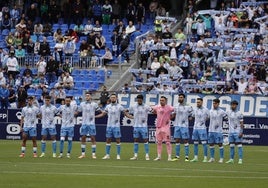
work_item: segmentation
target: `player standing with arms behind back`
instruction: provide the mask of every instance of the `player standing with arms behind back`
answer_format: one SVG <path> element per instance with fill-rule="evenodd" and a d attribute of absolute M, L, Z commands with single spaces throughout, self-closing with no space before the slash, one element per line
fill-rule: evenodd
<path fill-rule="evenodd" d="M 156 130 L 157 151 L 157 158 L 153 159 L 156 161 L 161 160 L 162 148 L 162 142 L 165 142 L 166 144 L 167 151 L 168 155 L 168 161 L 171 161 L 172 148 L 171 141 L 170 124 L 170 120 L 171 114 L 174 110 L 173 106 L 167 105 L 167 99 L 165 96 L 161 96 L 160 99 L 160 104 L 153 107 L 153 113 L 157 115 Z"/>
<path fill-rule="evenodd" d="M 86 138 L 88 134 L 90 136 L 92 145 L 91 144 L 92 152 L 92 158 L 95 159 L 96 159 L 96 140 L 95 138 L 96 134 L 95 117 L 95 113 L 96 111 L 100 111 L 98 104 L 92 101 L 92 98 L 90 93 L 86 93 L 85 97 L 86 101 L 82 102 L 78 108 L 78 112 L 82 112 L 82 125 L 80 129 L 81 141 L 81 146 L 82 154 L 77 158 L 85 158 L 86 142 Z"/>
<path fill-rule="evenodd" d="M 60 153 L 59 158 L 61 158 L 63 157 L 63 153 L 65 137 L 67 136 L 68 140 L 68 145 L 67 158 L 70 158 L 70 154 L 72 149 L 72 142 L 74 135 L 74 119 L 76 114 L 77 106 L 75 105 L 71 105 L 71 97 L 69 96 L 65 98 L 65 104 L 60 106 L 58 110 L 61 114 L 62 121 L 61 125 L 60 140 Z"/>
<path fill-rule="evenodd" d="M 113 137 L 115 138 L 116 142 L 117 151 L 117 155 L 116 159 L 119 160 L 120 160 L 121 146 L 120 140 L 121 136 L 120 123 L 120 116 L 122 111 L 124 111 L 124 110 L 123 106 L 117 103 L 117 98 L 116 94 L 111 94 L 110 98 L 111 102 L 111 103 L 106 106 L 104 110 L 101 114 L 96 115 L 96 118 L 99 118 L 104 116 L 107 114 L 108 116 L 106 132 L 106 154 L 102 159 L 107 160 L 105 159 L 110 159 L 110 155 L 111 143 Z"/>
<path fill-rule="evenodd" d="M 141 136 L 144 142 L 144 146 L 145 152 L 146 153 L 145 158 L 146 160 L 150 160 L 149 156 L 149 152 L 148 133 L 148 127 L 147 122 L 148 118 L 148 114 L 152 109 L 148 105 L 144 104 L 143 103 L 143 95 L 138 95 L 136 99 L 137 99 L 137 103 L 129 108 L 129 110 L 125 112 L 125 115 L 130 118 L 134 118 L 134 123 L 133 127 L 134 127 L 133 133 L 134 143 L 134 156 L 129 160 L 137 160 L 138 158 L 139 136 L 140 137 Z M 131 115 L 129 114 L 133 114 L 133 116 Z"/>
<path fill-rule="evenodd" d="M 45 96 L 45 104 L 40 107 L 40 111 L 42 127 L 41 135 L 42 135 L 41 145 L 42 155 L 41 153 L 40 157 L 45 157 L 46 145 L 46 141 L 48 133 L 49 134 L 51 138 L 52 142 L 52 146 L 53 158 L 57 157 L 56 156 L 56 136 L 57 132 L 56 131 L 56 127 L 54 122 L 54 118 L 57 112 L 57 108 L 53 105 L 51 103 L 51 97 L 49 96 Z"/>
<path fill-rule="evenodd" d="M 194 140 L 194 158 L 190 161 L 193 162 L 197 162 L 198 160 L 198 146 L 200 140 L 204 148 L 203 149 L 204 157 L 203 162 L 207 162 L 207 133 L 206 124 L 205 124 L 209 117 L 209 111 L 207 108 L 203 107 L 203 99 L 201 98 L 197 98 L 197 107 L 194 109 L 193 114 L 194 119 L 195 118 L 193 131 L 192 138 L 193 142 Z"/>
<path fill-rule="evenodd" d="M 236 144 L 238 148 L 238 153 L 239 159 L 238 164 L 242 164 L 243 154 L 242 142 L 243 136 L 243 127 L 244 129 L 243 117 L 242 113 L 238 111 L 237 106 L 238 106 L 238 102 L 234 100 L 234 101 L 231 102 L 231 110 L 227 112 L 228 117 L 229 129 L 229 134 L 230 152 L 230 159 L 225 163 L 234 163 L 235 147 Z"/>
<path fill-rule="evenodd" d="M 220 156 L 219 163 L 223 163 L 224 154 L 223 139 L 223 128 L 222 130 L 223 120 L 226 119 L 227 119 L 227 115 L 225 111 L 219 108 L 220 99 L 214 99 L 213 102 L 213 106 L 209 113 L 210 118 L 208 138 L 208 142 L 210 146 L 210 157 L 211 157 L 208 162 L 214 162 L 215 160 L 215 144 L 218 144 Z"/>
<path fill-rule="evenodd" d="M 185 161 L 189 161 L 189 118 L 192 114 L 193 110 L 191 106 L 185 104 L 185 95 L 183 94 L 179 94 L 178 102 L 180 102 L 174 108 L 174 113 L 172 114 L 172 118 L 176 117 L 175 118 L 174 127 L 174 138 L 176 143 L 175 152 L 176 150 L 176 155 L 174 159 L 171 160 L 173 161 L 177 161 L 180 157 L 180 144 L 181 140 L 183 141 L 184 145 L 185 157 Z"/>
<path fill-rule="evenodd" d="M 28 100 L 28 105 L 22 108 L 22 112 L 20 124 L 22 133 L 22 141 L 21 152 L 20 156 L 21 158 L 25 157 L 26 143 L 28 137 L 29 135 L 32 139 L 33 145 L 33 157 L 36 158 L 37 156 L 37 148 L 36 135 L 37 137 L 36 123 L 37 117 L 39 113 L 39 108 L 33 105 L 33 97 L 31 96 L 29 96 L 27 100 Z"/>

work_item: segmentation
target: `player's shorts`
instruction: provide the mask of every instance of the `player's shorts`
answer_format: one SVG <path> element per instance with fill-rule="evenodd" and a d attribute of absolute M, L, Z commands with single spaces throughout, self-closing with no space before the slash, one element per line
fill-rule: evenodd
<path fill-rule="evenodd" d="M 96 134 L 96 126 L 94 125 L 89 125 L 83 124 L 80 128 L 80 135 L 83 136 L 87 135 L 90 136 L 95 136 Z"/>
<path fill-rule="evenodd" d="M 171 135 L 170 126 L 166 126 L 164 127 L 156 128 L 156 141 L 159 142 L 164 142 L 162 141 L 166 142 L 170 142 L 171 140 Z"/>
<path fill-rule="evenodd" d="M 133 132 L 133 138 L 140 138 L 141 135 L 142 139 L 148 139 L 148 131 L 147 127 L 134 127 Z"/>
<path fill-rule="evenodd" d="M 36 137 L 37 135 L 37 129 L 34 127 L 23 127 L 23 133 L 31 137 Z"/>
<path fill-rule="evenodd" d="M 193 132 L 192 136 L 192 140 L 196 141 L 200 140 L 201 141 L 206 141 L 207 139 L 207 130 L 205 129 L 194 129 Z"/>
<path fill-rule="evenodd" d="M 209 132 L 208 135 L 208 143 L 211 144 L 222 144 L 223 142 L 223 134 L 221 133 L 213 132 Z"/>
<path fill-rule="evenodd" d="M 113 138 L 111 137 L 117 138 L 121 138 L 121 132 L 120 127 L 107 127 L 106 130 L 106 138 Z"/>
<path fill-rule="evenodd" d="M 63 127 L 65 128 L 61 128 L 60 136 L 62 137 L 66 137 L 66 136 L 70 137 L 74 137 L 74 127 Z"/>
<path fill-rule="evenodd" d="M 43 136 L 49 135 L 48 134 L 53 136 L 57 134 L 56 129 L 57 128 L 42 128 L 41 133 L 42 137 Z"/>
<path fill-rule="evenodd" d="M 242 143 L 243 137 L 239 138 L 239 133 L 229 133 L 228 138 L 229 136 L 229 143 Z"/>
<path fill-rule="evenodd" d="M 187 127 L 174 126 L 174 138 L 177 139 L 185 139 L 183 140 L 189 139 L 189 128 Z"/>

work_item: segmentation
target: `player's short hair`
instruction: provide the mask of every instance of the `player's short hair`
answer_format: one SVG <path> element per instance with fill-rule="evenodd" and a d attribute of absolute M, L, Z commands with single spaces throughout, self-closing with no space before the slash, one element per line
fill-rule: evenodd
<path fill-rule="evenodd" d="M 139 96 L 138 94 L 136 98 L 139 99 L 143 100 L 144 99 L 143 95 L 139 94 Z"/>
<path fill-rule="evenodd" d="M 88 92 L 88 91 L 84 94 L 87 95 L 91 95 L 91 92 Z"/>
<path fill-rule="evenodd" d="M 46 94 L 45 99 L 49 99 L 50 101 L 51 97 L 52 96 L 47 95 Z"/>
<path fill-rule="evenodd" d="M 234 105 L 238 105 L 238 102 L 236 100 L 232 100 L 234 101 L 231 101 L 231 105 L 236 104 Z"/>
<path fill-rule="evenodd" d="M 204 100 L 201 98 L 197 98 L 197 100 L 202 101 Z"/>
<path fill-rule="evenodd" d="M 185 94 L 181 93 L 177 96 L 181 97 L 179 96 L 183 96 L 183 98 L 185 98 Z"/>
<path fill-rule="evenodd" d="M 220 100 L 219 99 L 215 99 L 212 101 L 219 104 L 220 102 Z"/>
<path fill-rule="evenodd" d="M 73 96 L 66 96 L 65 100 L 66 99 L 70 99 L 71 101 Z"/>
<path fill-rule="evenodd" d="M 166 100 L 168 99 L 164 96 L 159 97 L 162 98 L 164 98 Z"/>
<path fill-rule="evenodd" d="M 118 97 L 117 96 L 116 93 L 112 93 L 112 95 L 111 93 L 109 97 L 114 96 Z"/>
<path fill-rule="evenodd" d="M 34 99 L 33 96 L 28 96 L 27 99 L 29 100 L 33 100 Z"/>

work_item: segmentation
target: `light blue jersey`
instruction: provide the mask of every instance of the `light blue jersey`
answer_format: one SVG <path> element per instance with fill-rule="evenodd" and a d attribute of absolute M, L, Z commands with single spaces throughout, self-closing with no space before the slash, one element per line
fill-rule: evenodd
<path fill-rule="evenodd" d="M 78 108 L 78 111 L 81 112 L 82 112 L 82 125 L 95 125 L 95 113 L 96 111 L 100 111 L 100 109 L 97 103 L 93 102 L 89 102 L 85 101 L 83 102 L 82 102 Z"/>
<path fill-rule="evenodd" d="M 229 125 L 229 133 L 235 133 L 239 134 L 242 130 L 241 131 L 241 127 L 240 123 L 243 122 L 243 116 L 241 112 L 237 111 L 232 111 L 232 110 L 227 112 Z"/>
<path fill-rule="evenodd" d="M 120 118 L 121 112 L 125 109 L 120 104 L 116 103 L 115 104 L 111 103 L 112 104 L 108 104 L 105 108 L 105 112 L 107 113 L 108 117 L 107 123 L 107 127 L 120 127 Z"/>
<path fill-rule="evenodd" d="M 189 127 L 189 123 L 188 119 L 191 115 L 193 111 L 192 107 L 185 104 L 177 104 L 174 108 L 174 113 L 176 114 L 174 126 L 177 127 L 175 126 L 183 127 L 187 127 L 187 128 Z"/>
<path fill-rule="evenodd" d="M 138 104 L 134 104 L 136 105 L 130 106 L 129 111 L 130 113 L 134 115 L 134 123 L 133 127 L 143 127 L 147 128 L 148 113 L 152 110 L 150 106 L 144 104 L 140 105 Z"/>
<path fill-rule="evenodd" d="M 214 108 L 210 110 L 209 115 L 210 119 L 209 128 L 209 132 L 221 133 L 223 132 L 222 127 L 223 123 L 223 119 L 227 119 L 227 115 L 225 111 L 219 108 L 215 109 Z"/>
<path fill-rule="evenodd" d="M 63 105 L 59 107 L 58 111 L 61 113 L 62 117 L 62 121 L 61 125 L 62 124 L 61 128 L 63 128 L 74 127 L 75 121 L 75 115 L 77 108 L 77 106 L 76 105 L 72 105 L 66 106 L 68 105 Z"/>
<path fill-rule="evenodd" d="M 206 129 L 206 124 L 205 124 L 207 119 L 209 118 L 209 110 L 206 108 L 204 107 L 200 107 L 202 108 L 195 108 L 193 112 L 193 117 L 195 118 L 194 125 L 194 129 Z"/>
<path fill-rule="evenodd" d="M 39 113 L 39 108 L 33 105 L 31 106 L 27 105 L 27 106 L 22 108 L 22 117 L 24 118 L 23 127 L 26 128 L 26 127 L 29 128 L 36 128 L 37 121 L 37 117 Z"/>
<path fill-rule="evenodd" d="M 42 105 L 40 108 L 41 117 L 42 128 L 55 128 L 54 118 L 57 112 L 58 112 L 57 108 L 53 105 L 49 104 L 51 105 Z"/>

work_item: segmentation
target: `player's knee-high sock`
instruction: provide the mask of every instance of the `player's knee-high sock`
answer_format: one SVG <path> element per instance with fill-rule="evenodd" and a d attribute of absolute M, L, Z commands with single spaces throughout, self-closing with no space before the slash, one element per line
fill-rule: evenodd
<path fill-rule="evenodd" d="M 139 143 L 138 142 L 134 142 L 134 155 L 137 155 L 139 147 Z"/>
<path fill-rule="evenodd" d="M 214 159 L 215 157 L 215 147 L 214 146 L 210 146 L 210 157 Z"/>
<path fill-rule="evenodd" d="M 106 147 L 106 154 L 109 155 L 110 155 L 111 144 L 108 144 L 107 142 Z"/>
<path fill-rule="evenodd" d="M 72 137 L 68 137 L 68 152 L 66 153 L 71 153 L 72 147 Z"/>
<path fill-rule="evenodd" d="M 189 154 L 189 143 L 185 143 L 184 145 L 185 153 L 185 157 L 188 158 Z"/>
<path fill-rule="evenodd" d="M 85 155 L 86 145 L 87 144 L 81 144 L 81 149 L 82 155 Z"/>
<path fill-rule="evenodd" d="M 149 143 L 147 141 L 145 144 L 144 142 L 144 147 L 146 155 L 147 154 L 149 154 Z"/>
<path fill-rule="evenodd" d="M 162 150 L 162 142 L 157 142 L 157 153 L 159 158 L 161 158 Z"/>
<path fill-rule="evenodd" d="M 95 154 L 96 152 L 96 145 L 95 144 L 91 146 L 92 152 L 92 154 Z"/>
<path fill-rule="evenodd" d="M 180 156 L 180 143 L 176 143 L 175 149 L 176 155 L 176 156 Z"/>
<path fill-rule="evenodd" d="M 219 146 L 220 158 L 223 159 L 224 157 L 224 147 L 222 145 L 220 148 Z"/>
<path fill-rule="evenodd" d="M 207 145 L 207 141 L 202 141 L 203 149 L 204 157 L 207 157 L 208 149 Z"/>
<path fill-rule="evenodd" d="M 194 155 L 196 159 L 198 156 L 198 141 L 194 141 Z"/>
<path fill-rule="evenodd" d="M 21 149 L 21 153 L 25 153 L 26 147 L 22 146 Z"/>
<path fill-rule="evenodd" d="M 238 147 L 238 153 L 239 159 L 243 159 L 243 149 L 242 144 L 239 144 Z"/>
<path fill-rule="evenodd" d="M 33 153 L 37 153 L 37 147 L 33 147 Z"/>
<path fill-rule="evenodd" d="M 234 145 L 235 146 L 234 144 L 230 144 L 230 159 L 234 159 L 235 151 Z"/>
<path fill-rule="evenodd" d="M 44 153 L 45 153 L 46 147 L 46 141 L 45 140 L 41 140 L 41 152 Z"/>
<path fill-rule="evenodd" d="M 172 147 L 171 142 L 166 142 L 166 146 L 169 159 L 170 158 L 172 153 Z"/>
<path fill-rule="evenodd" d="M 117 155 L 120 155 L 121 151 L 121 144 L 119 142 L 117 145 L 116 143 L 117 151 Z"/>
<path fill-rule="evenodd" d="M 53 141 L 52 142 L 52 149 L 53 153 L 56 153 L 57 143 L 57 141 L 55 140 Z"/>
<path fill-rule="evenodd" d="M 61 138 L 60 143 L 60 153 L 62 154 L 63 153 L 64 143 L 64 138 Z"/>

